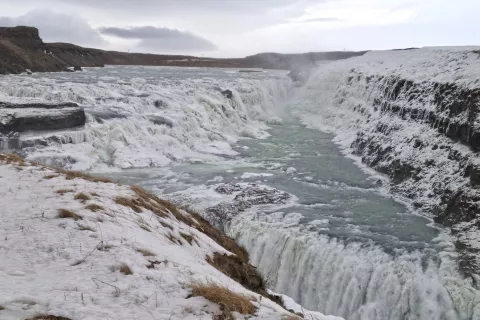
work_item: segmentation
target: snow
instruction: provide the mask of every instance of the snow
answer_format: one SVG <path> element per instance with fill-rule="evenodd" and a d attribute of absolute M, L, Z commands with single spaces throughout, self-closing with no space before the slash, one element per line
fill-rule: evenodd
<path fill-rule="evenodd" d="M 201 297 L 186 298 L 189 294 L 188 284 L 194 281 L 213 281 L 236 292 L 257 298 L 255 304 L 260 310 L 249 319 L 280 319 L 289 312 L 267 299 L 258 299 L 258 294 L 249 291 L 208 264 L 204 259 L 215 252 L 231 254 L 204 234 L 178 220 L 169 211 L 165 218 L 145 209 L 140 214 L 115 202 L 116 197 L 132 197 L 136 195 L 130 187 L 110 183 L 92 182 L 79 178 L 67 180 L 64 174 L 48 168 L 26 162 L 22 165 L 2 163 L 0 165 L 0 204 L 2 208 L 0 234 L 0 320 L 17 320 L 40 314 L 50 314 L 77 319 L 212 319 L 212 313 L 219 313 L 219 307 Z M 81 220 L 57 218 L 58 209 L 67 209 L 81 216 Z M 333 320 L 338 318 L 324 316 L 318 313 L 311 313 L 311 319 L 322 320 Z M 84 202 L 73 199 L 80 192 L 86 193 L 91 199 Z M 125 263 L 134 273 L 126 276 L 118 270 Z M 85 207 L 91 204 L 102 206 L 104 210 L 93 212 Z M 195 238 L 191 246 L 182 237 L 181 232 Z M 144 256 L 137 250 L 149 250 L 154 256 Z M 170 241 L 168 236 L 173 236 L 182 245 Z M 156 262 L 153 268 L 146 268 L 152 261 Z M 236 314 L 236 319 L 245 319 L 240 315 Z M 72 192 L 58 193 L 59 189 Z"/>

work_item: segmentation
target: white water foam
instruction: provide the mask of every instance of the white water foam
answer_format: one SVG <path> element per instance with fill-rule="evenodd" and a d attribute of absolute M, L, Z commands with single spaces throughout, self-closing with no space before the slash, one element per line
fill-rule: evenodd
<path fill-rule="evenodd" d="M 104 69 L 97 69 L 77 74 L 44 74 L 40 77 L 7 76 L 0 79 L 0 100 L 20 102 L 75 102 L 84 107 L 88 116 L 86 141 L 73 147 L 60 144 L 51 144 L 46 147 L 29 150 L 28 158 L 34 160 L 50 157 L 65 158 L 69 156 L 72 161 L 64 161 L 64 167 L 79 170 L 87 170 L 101 166 L 124 168 L 157 167 L 167 166 L 173 162 L 213 162 L 220 156 L 233 156 L 237 154 L 230 145 L 240 137 L 262 138 L 269 135 L 265 132 L 267 122 L 279 123 L 280 108 L 292 87 L 292 81 L 280 72 L 263 73 L 256 78 L 248 75 L 226 76 L 224 72 L 216 70 L 189 70 L 190 74 L 185 76 L 173 68 L 109 67 Z M 163 76 L 169 72 L 170 77 Z"/>
<path fill-rule="evenodd" d="M 472 287 L 457 274 L 454 259 L 456 254 L 451 244 L 439 256 L 440 262 L 426 257 L 424 253 L 418 251 L 410 252 L 397 252 L 392 255 L 385 253 L 380 247 L 353 242 L 348 243 L 313 232 L 309 232 L 301 225 L 295 225 L 295 220 L 281 213 L 267 214 L 251 212 L 234 219 L 229 228 L 229 234 L 237 239 L 249 251 L 252 262 L 269 281 L 273 290 L 286 294 L 308 308 L 343 317 L 350 320 L 376 320 L 429 319 L 433 320 L 476 319 L 480 316 L 479 300 Z"/>

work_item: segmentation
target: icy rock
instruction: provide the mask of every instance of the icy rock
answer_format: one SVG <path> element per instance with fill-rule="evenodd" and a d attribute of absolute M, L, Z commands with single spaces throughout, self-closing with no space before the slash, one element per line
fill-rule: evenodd
<path fill-rule="evenodd" d="M 231 99 L 233 98 L 233 92 L 230 90 L 225 90 L 221 92 L 226 98 Z"/>
<path fill-rule="evenodd" d="M 225 194 L 232 194 L 238 191 L 238 193 L 231 202 L 223 202 L 206 210 L 206 217 L 209 222 L 220 228 L 222 228 L 238 214 L 247 209 L 257 205 L 280 204 L 285 204 L 291 197 L 291 195 L 285 192 L 269 187 L 252 183 L 246 184 L 230 183 L 218 186 L 215 190 L 220 193 Z"/>

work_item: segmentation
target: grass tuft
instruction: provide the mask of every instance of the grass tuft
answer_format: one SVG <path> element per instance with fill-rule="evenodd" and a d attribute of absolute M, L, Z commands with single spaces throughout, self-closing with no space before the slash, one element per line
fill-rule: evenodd
<path fill-rule="evenodd" d="M 252 304 L 250 300 L 247 296 L 236 293 L 226 288 L 214 283 L 201 283 L 195 282 L 190 285 L 192 292 L 192 296 L 196 297 L 200 296 L 212 302 L 217 304 L 222 307 L 230 313 L 235 312 L 246 315 L 246 314 L 253 315 L 256 311 L 256 307 Z"/>
<path fill-rule="evenodd" d="M 144 249 L 137 249 L 137 252 L 141 253 L 143 256 L 147 257 L 151 256 L 155 256 L 155 254 L 148 250 Z"/>
<path fill-rule="evenodd" d="M 90 200 L 91 198 L 88 194 L 81 192 L 82 193 L 77 193 L 74 197 L 75 200 L 86 201 Z"/>
<path fill-rule="evenodd" d="M 82 217 L 71 211 L 66 209 L 59 209 L 58 212 L 58 218 L 67 218 L 74 219 L 75 221 L 83 219 L 82 218 Z"/>
<path fill-rule="evenodd" d="M 162 226 L 171 230 L 173 230 L 173 227 L 167 223 L 160 221 L 159 222 Z"/>
<path fill-rule="evenodd" d="M 263 296 L 271 300 L 285 308 L 282 297 L 268 293 L 264 279 L 257 270 L 257 269 L 247 262 L 243 261 L 240 257 L 233 255 L 221 254 L 215 251 L 213 258 L 207 257 L 207 262 L 218 270 L 239 283 L 246 288 Z"/>
<path fill-rule="evenodd" d="M 50 179 L 52 179 L 60 176 L 57 174 L 48 174 L 50 175 L 46 175 L 42 178 L 49 180 Z"/>
<path fill-rule="evenodd" d="M 105 209 L 101 206 L 96 204 L 90 204 L 85 207 L 85 208 L 91 210 L 93 212 L 103 211 Z"/>
<path fill-rule="evenodd" d="M 18 155 L 16 154 L 0 154 L 0 160 L 4 161 L 8 164 L 14 163 L 22 166 L 25 165 L 24 159 Z"/>
<path fill-rule="evenodd" d="M 70 189 L 60 189 L 55 191 L 57 192 L 55 193 L 63 195 L 64 194 L 68 193 L 72 193 L 76 190 Z"/>
<path fill-rule="evenodd" d="M 133 272 L 129 266 L 125 263 L 120 265 L 118 270 L 122 273 L 126 275 L 132 275 L 133 273 Z"/>
<path fill-rule="evenodd" d="M 41 315 L 36 317 L 25 319 L 28 320 L 72 320 L 72 319 L 64 317 L 49 315 Z"/>
<path fill-rule="evenodd" d="M 169 233 L 167 237 L 172 243 L 182 245 L 184 244 L 179 240 L 171 233 Z"/>
<path fill-rule="evenodd" d="M 181 237 L 185 239 L 191 246 L 194 239 L 193 236 L 185 233 L 180 233 Z"/>
<path fill-rule="evenodd" d="M 110 179 L 101 177 L 95 177 L 85 173 L 80 172 L 63 170 L 58 170 L 61 172 L 65 174 L 66 181 L 67 180 L 72 180 L 77 178 L 82 179 L 89 181 L 94 182 L 113 183 Z"/>
<path fill-rule="evenodd" d="M 138 201 L 123 197 L 116 197 L 115 202 L 120 205 L 132 208 L 135 212 L 140 213 L 142 212 L 142 210 L 139 206 L 138 203 L 139 205 Z"/>

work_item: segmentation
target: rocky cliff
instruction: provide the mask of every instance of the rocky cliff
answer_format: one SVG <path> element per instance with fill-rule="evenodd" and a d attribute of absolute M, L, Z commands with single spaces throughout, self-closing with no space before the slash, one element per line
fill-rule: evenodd
<path fill-rule="evenodd" d="M 335 63 L 322 67 L 309 83 L 307 90 L 308 117 L 303 116 L 306 123 L 329 130 L 337 134 L 336 140 L 350 152 L 360 157 L 363 163 L 389 176 L 391 191 L 410 200 L 418 210 L 433 217 L 434 221 L 450 227 L 462 254 L 460 265 L 466 273 L 477 273 L 480 262 L 478 255 L 480 251 L 480 149 L 480 88 L 478 84 L 480 57 L 477 51 L 466 48 L 436 49 L 432 48 L 397 52 L 373 53 L 341 63 Z"/>

